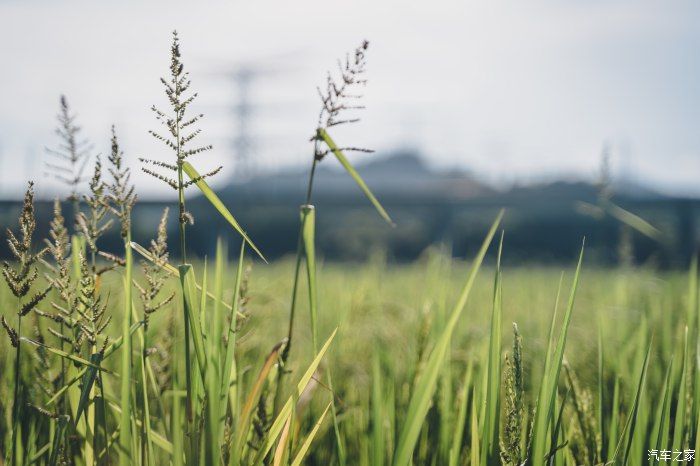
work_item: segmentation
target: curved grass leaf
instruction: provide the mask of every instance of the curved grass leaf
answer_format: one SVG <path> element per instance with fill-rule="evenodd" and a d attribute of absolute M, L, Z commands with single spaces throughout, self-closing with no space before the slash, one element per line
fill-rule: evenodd
<path fill-rule="evenodd" d="M 263 255 L 248 236 L 237 221 L 216 194 L 189 162 L 184 162 L 182 167 L 184 171 L 200 190 L 209 201 L 229 224 L 237 231 L 258 255 L 263 261 L 268 262 Z"/>
<path fill-rule="evenodd" d="M 326 131 L 320 127 L 318 130 L 318 135 L 324 142 L 336 157 L 343 167 L 353 179 L 373 205 L 383 219 L 392 226 L 396 226 L 384 208 L 377 199 L 355 169 L 350 163 L 341 150 Z"/>

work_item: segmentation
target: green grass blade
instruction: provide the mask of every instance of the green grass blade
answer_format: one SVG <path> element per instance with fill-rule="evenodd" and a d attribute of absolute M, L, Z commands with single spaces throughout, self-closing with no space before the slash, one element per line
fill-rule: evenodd
<path fill-rule="evenodd" d="M 87 370 L 83 376 L 81 384 L 81 391 L 76 414 L 75 424 L 78 423 L 90 400 L 90 394 L 97 376 L 99 370 L 99 366 L 102 360 L 103 355 L 98 352 L 92 354 L 90 359 L 91 365 Z"/>
<path fill-rule="evenodd" d="M 314 356 L 318 350 L 318 322 L 317 290 L 316 283 L 315 236 L 315 209 L 313 205 L 305 205 L 301 207 L 301 214 L 302 234 L 307 272 L 310 314 L 311 328 Z"/>
<path fill-rule="evenodd" d="M 63 438 L 64 432 L 68 424 L 68 416 L 61 416 L 56 419 L 56 429 L 53 434 L 54 436 L 52 444 L 51 452 L 49 457 L 48 466 L 56 466 L 58 463 L 60 451 L 60 445 Z"/>
<path fill-rule="evenodd" d="M 570 293 L 567 307 L 557 343 L 550 359 L 548 355 L 538 397 L 532 434 L 532 454 L 529 460 L 529 464 L 540 464 L 548 453 L 547 444 L 549 440 L 547 433 L 552 419 L 559 377 L 562 365 L 565 346 L 576 294 L 583 257 L 584 248 L 582 247 L 579 257 Z"/>
<path fill-rule="evenodd" d="M 687 382 L 686 382 L 689 363 L 689 353 L 688 349 L 689 345 L 689 336 L 688 329 L 686 326 L 684 336 L 684 347 L 680 379 L 679 379 L 677 404 L 675 413 L 674 434 L 672 446 L 674 451 L 685 450 L 684 439 L 686 422 L 687 402 L 686 396 L 687 392 Z"/>
<path fill-rule="evenodd" d="M 570 392 L 570 387 L 561 400 L 552 435 L 550 450 L 545 457 L 547 460 L 547 464 L 552 465 L 555 463 L 555 454 L 565 446 L 557 443 L 562 431 L 564 409 L 566 405 L 566 401 Z"/>
<path fill-rule="evenodd" d="M 372 397 L 371 401 L 372 439 L 372 466 L 383 466 L 385 461 L 384 422 L 384 396 L 382 386 L 381 364 L 379 354 L 379 349 L 375 347 L 372 363 Z"/>
<path fill-rule="evenodd" d="M 328 412 L 331 407 L 332 403 L 329 403 L 318 420 L 315 424 L 313 428 L 304 441 L 291 464 L 291 466 L 301 466 L 314 438 L 321 426 Z"/>
<path fill-rule="evenodd" d="M 392 220 L 384 208 L 377 199 L 355 169 L 350 163 L 341 150 L 326 131 L 323 129 L 318 129 L 318 135 L 324 142 L 336 157 L 343 167 L 353 179 L 373 205 L 382 218 L 388 223 L 393 226 L 395 225 Z"/>
<path fill-rule="evenodd" d="M 151 253 L 145 248 L 137 243 L 132 241 L 130 244 L 133 250 L 139 253 L 143 257 L 151 262 L 155 263 L 154 259 Z M 169 263 L 165 262 L 164 264 L 159 264 L 163 270 L 174 276 L 179 277 L 179 272 L 177 268 Z M 232 306 L 223 301 L 219 303 L 231 312 Z M 216 298 L 214 294 L 206 290 L 206 294 L 208 298 L 215 300 Z M 200 291 L 203 291 L 201 286 L 195 282 L 195 288 Z M 237 313 L 237 317 L 245 317 L 241 313 Z"/>
<path fill-rule="evenodd" d="M 471 464 L 473 466 L 478 465 L 480 460 L 479 441 L 479 424 L 477 414 L 477 388 L 475 385 L 473 389 L 471 408 L 471 448 L 470 452 Z"/>
<path fill-rule="evenodd" d="M 200 317 L 201 302 L 197 300 L 197 295 L 194 283 L 194 272 L 191 264 L 187 264 L 179 266 L 181 285 L 183 292 L 186 312 L 188 317 L 188 323 L 190 327 L 192 339 L 194 343 L 195 351 L 200 374 L 203 382 L 205 381 L 205 376 L 208 365 L 206 356 L 201 324 Z"/>
<path fill-rule="evenodd" d="M 472 384 L 472 377 L 473 365 L 470 360 L 468 367 L 467 367 L 459 396 L 458 408 L 456 422 L 454 429 L 449 459 L 449 466 L 456 466 L 459 464 L 462 442 L 467 416 L 467 410 L 469 398 L 469 390 Z"/>
<path fill-rule="evenodd" d="M 209 201 L 222 216 L 244 239 L 259 256 L 263 261 L 268 262 L 263 255 L 255 245 L 217 195 L 200 175 L 189 162 L 184 162 L 182 168 L 183 170 L 196 185 Z"/>
<path fill-rule="evenodd" d="M 465 306 L 477 274 L 483 261 L 484 257 L 503 216 L 503 211 L 501 211 L 492 225 L 477 254 L 472 264 L 467 281 L 452 312 L 448 321 L 429 357 L 424 370 L 417 382 L 409 403 L 407 414 L 399 438 L 393 462 L 394 466 L 405 466 L 409 464 L 433 396 L 436 388 L 438 377 L 448 354 L 450 339 Z"/>
<path fill-rule="evenodd" d="M 610 215 L 622 223 L 632 228 L 642 234 L 654 240 L 660 240 L 661 236 L 661 231 L 642 218 L 630 212 L 611 202 L 607 202 L 606 209 Z"/>
<path fill-rule="evenodd" d="M 100 366 L 94 362 L 92 356 L 90 361 L 50 346 L 27 337 L 20 337 L 20 341 L 28 343 L 38 347 L 41 347 L 52 353 L 81 365 L 86 366 L 80 373 L 80 377 L 84 375 L 84 370 L 87 369 L 99 370 L 111 374 L 115 373 Z"/>
<path fill-rule="evenodd" d="M 223 316 L 222 308 L 224 285 L 224 278 L 226 271 L 227 247 L 220 236 L 217 240 L 215 264 L 214 283 L 214 288 L 213 313 L 209 319 L 204 320 L 204 322 L 209 322 L 208 329 L 208 354 L 212 364 L 219 368 L 221 367 L 221 352 L 222 320 Z M 207 296 L 203 292 L 202 295 Z"/>
<path fill-rule="evenodd" d="M 132 309 L 132 279 L 133 261 L 129 234 L 125 242 L 125 257 L 124 298 L 122 320 L 122 341 L 121 358 L 120 401 L 122 408 L 119 431 L 119 466 L 127 466 L 133 463 L 133 456 L 131 450 L 132 441 L 130 428 L 131 410 L 131 380 L 132 358 L 132 343 L 130 330 Z"/>
<path fill-rule="evenodd" d="M 620 438 L 612 458 L 613 462 L 617 460 L 618 456 L 622 453 L 621 464 L 626 464 L 632 444 L 633 436 L 636 424 L 641 396 L 645 385 L 647 373 L 649 356 L 651 352 L 651 344 L 650 342 L 640 369 L 640 374 L 634 397 L 634 400 L 631 409 L 621 433 Z"/>
<path fill-rule="evenodd" d="M 484 433 L 481 446 L 482 464 L 491 464 L 498 463 L 500 459 L 498 453 L 498 443 L 500 404 L 501 360 L 502 294 L 501 269 L 501 260 L 504 236 L 502 232 L 500 239 L 498 250 L 496 271 L 495 275 L 493 297 L 487 369 L 486 401 L 484 425 Z"/>
<path fill-rule="evenodd" d="M 674 358 L 672 356 L 667 368 L 662 391 L 664 395 L 662 402 L 658 407 L 656 415 L 656 420 L 651 433 L 650 440 L 656 442 L 649 446 L 653 449 L 664 449 L 663 445 L 667 445 L 670 425 L 670 407 L 673 388 L 671 377 L 673 370 L 673 364 Z"/>
<path fill-rule="evenodd" d="M 220 407 L 224 412 L 229 402 L 230 386 L 233 381 L 237 382 L 237 378 L 235 366 L 235 353 L 236 337 L 237 333 L 236 328 L 238 310 L 240 303 L 240 290 L 243 271 L 243 266 L 245 251 L 245 242 L 241 242 L 241 246 L 235 278 L 234 285 L 234 293 L 229 321 L 229 326 L 227 332 L 227 343 L 221 373 L 220 396 Z M 225 417 L 222 412 L 220 428 L 223 428 L 223 424 Z M 238 413 L 233 412 L 234 419 L 238 419 Z"/>
<path fill-rule="evenodd" d="M 83 367 L 70 379 L 64 382 L 63 386 L 46 402 L 47 405 L 51 405 L 57 401 L 67 390 L 78 382 L 85 372 L 86 367 Z M 35 345 L 44 347 L 49 351 L 62 357 L 71 360 L 77 359 L 76 361 L 89 367 L 91 363 L 81 358 L 69 354 L 65 352 L 36 341 L 23 338 L 23 340 Z M 121 347 L 122 341 L 122 337 L 121 336 L 106 347 L 103 359 L 107 359 L 112 353 Z M 133 334 L 137 329 L 143 325 L 142 322 L 137 322 L 131 326 L 130 333 Z M 112 372 L 102 367 L 100 371 L 112 374 Z"/>
<path fill-rule="evenodd" d="M 211 321 L 220 318 L 216 310 L 213 316 L 207 312 L 207 293 L 201 293 L 200 314 L 200 322 L 211 322 L 206 333 L 203 326 L 202 331 L 208 345 L 206 349 L 207 364 L 205 376 L 204 390 L 206 395 L 206 413 L 204 417 L 204 464 L 216 464 L 221 462 L 221 451 L 219 443 L 220 435 L 221 413 L 219 409 L 220 393 L 219 355 L 221 338 L 220 327 Z M 214 285 L 216 299 L 214 300 L 215 306 L 222 301 L 223 291 L 223 246 L 219 245 L 217 249 L 217 258 L 215 270 Z M 205 270 L 202 282 L 203 289 L 207 290 L 206 283 L 206 261 Z"/>
<path fill-rule="evenodd" d="M 154 444 L 158 447 L 165 452 L 171 454 L 175 451 L 175 445 L 163 436 L 155 431 L 152 433 Z M 122 410 L 118 403 L 119 402 L 115 399 L 108 396 L 107 395 L 106 400 L 110 408 L 117 414 L 121 417 Z M 141 422 L 138 418 L 134 418 L 135 425 L 140 428 Z M 182 451 L 181 449 L 178 451 Z"/>
<path fill-rule="evenodd" d="M 273 422 L 267 434 L 267 437 L 263 445 L 257 453 L 253 464 L 257 465 L 262 463 L 263 460 L 267 455 L 280 435 L 284 425 L 292 414 L 295 405 L 298 399 L 301 395 L 310 381 L 334 338 L 337 332 L 337 327 L 324 344 L 317 355 L 307 369 L 298 383 L 295 391 L 288 399 Z"/>
<path fill-rule="evenodd" d="M 254 408 L 257 406 L 259 400 L 265 383 L 270 372 L 277 362 L 281 351 L 283 347 L 282 343 L 275 345 L 267 357 L 254 384 L 253 385 L 243 406 L 236 430 L 236 435 L 233 443 L 232 452 L 234 461 L 233 464 L 237 464 L 241 455 L 252 424 L 252 416 Z"/>
<path fill-rule="evenodd" d="M 606 457 L 608 461 L 611 461 L 614 455 L 613 447 L 617 445 L 614 443 L 618 437 L 619 424 L 620 420 L 620 404 L 619 400 L 620 396 L 620 379 L 616 375 L 614 384 L 613 393 L 612 408 L 610 418 L 610 424 L 608 432 L 607 451 Z"/>

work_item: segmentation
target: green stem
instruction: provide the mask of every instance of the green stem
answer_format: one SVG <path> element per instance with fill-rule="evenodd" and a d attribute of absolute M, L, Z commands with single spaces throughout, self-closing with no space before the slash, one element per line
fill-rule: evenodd
<path fill-rule="evenodd" d="M 274 413 L 278 415 L 282 400 L 282 389 L 284 377 L 287 371 L 285 367 L 290 353 L 292 340 L 294 319 L 298 292 L 298 287 L 301 263 L 302 255 L 302 232 L 300 227 L 296 256 L 296 261 L 290 310 L 286 345 L 280 357 L 280 363 L 277 375 L 277 380 L 275 397 L 274 402 Z"/>
<path fill-rule="evenodd" d="M 130 465 L 133 459 L 131 454 L 131 418 L 130 414 L 131 400 L 131 385 L 130 387 L 132 368 L 132 343 L 130 330 L 131 324 L 132 289 L 132 273 L 133 265 L 132 252 L 130 244 L 131 235 L 129 230 L 124 240 L 125 256 L 125 285 L 124 306 L 122 326 L 122 349 L 121 372 L 120 399 L 122 409 L 121 414 L 119 432 L 119 464 L 122 466 Z"/>
<path fill-rule="evenodd" d="M 303 238 L 303 223 L 299 229 L 294 278 L 291 302 L 286 345 L 280 357 L 281 360 L 278 372 L 274 403 L 274 413 L 277 414 L 281 405 L 282 399 L 282 389 L 284 376 L 286 372 L 286 365 L 291 348 L 293 332 L 293 328 L 298 290 L 299 278 L 302 256 Z M 313 159 L 309 175 L 305 204 L 310 204 L 311 200 L 313 184 L 315 174 L 316 166 L 318 162 L 316 155 L 318 151 L 319 142 L 316 138 L 314 145 Z"/>
<path fill-rule="evenodd" d="M 318 145 L 318 141 L 315 142 L 314 156 L 310 172 L 308 184 L 306 197 L 305 204 L 311 204 L 311 200 L 313 184 L 314 177 L 316 168 L 318 161 L 315 155 Z"/>
<path fill-rule="evenodd" d="M 18 462 L 17 453 L 17 445 L 19 441 L 18 437 L 18 433 L 20 405 L 20 395 L 21 375 L 20 370 L 21 348 L 20 344 L 21 332 L 21 326 L 22 316 L 18 312 L 18 321 L 17 332 L 18 338 L 16 350 L 15 367 L 14 396 L 13 414 L 12 455 L 12 465 L 17 466 Z M 18 309 L 21 309 L 21 302 L 19 297 L 18 300 Z"/>

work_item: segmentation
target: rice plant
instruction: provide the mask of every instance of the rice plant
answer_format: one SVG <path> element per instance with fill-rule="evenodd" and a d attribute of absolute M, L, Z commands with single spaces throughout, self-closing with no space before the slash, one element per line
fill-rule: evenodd
<path fill-rule="evenodd" d="M 141 158 L 143 170 L 173 188 L 177 212 L 178 264 L 172 263 L 165 209 L 147 247 L 132 241 L 132 223 L 139 205 L 123 149 L 113 127 L 106 166 L 95 156 L 86 192 L 79 193 L 80 175 L 66 177 L 78 229 L 69 231 L 60 198 L 55 201 L 48 232 L 36 231 L 33 184 L 28 186 L 19 218 L 19 232 L 8 228 L 6 235 L 13 257 L 3 264 L 4 283 L 0 288 L 0 320 L 5 335 L 0 344 L 0 464 L 95 465 L 99 464 L 352 465 L 540 465 L 692 463 L 700 437 L 699 310 L 697 260 L 689 257 L 690 270 L 660 272 L 650 268 L 600 269 L 587 263 L 583 245 L 577 262 L 564 272 L 543 266 L 505 267 L 509 237 L 501 231 L 505 211 L 497 211 L 474 256 L 462 261 L 435 247 L 414 264 L 390 264 L 381 256 L 359 265 L 324 263 L 315 243 L 317 209 L 312 200 L 317 166 L 328 156 L 335 157 L 384 221 L 395 224 L 346 156 L 351 151 L 372 152 L 357 146 L 337 144 L 331 134 L 338 125 L 357 123 L 367 71 L 368 41 L 363 41 L 319 87 L 320 113 L 312 136 L 308 185 L 300 207 L 297 255 L 271 264 L 206 180 L 220 169 L 201 175 L 192 163 L 194 156 L 215 150 L 209 145 L 194 146 L 202 115 L 190 113 L 195 94 L 184 68 L 179 37 L 174 33 L 169 52 L 169 77 L 163 80 L 169 111 L 153 110 L 166 133 L 150 132 L 171 154 L 169 161 Z M 232 237 L 218 239 L 213 259 L 188 255 L 187 229 L 193 227 L 185 193 L 192 186 L 231 227 Z M 62 98 L 60 129 L 71 173 L 80 173 L 87 153 L 80 148 L 73 115 Z M 615 206 L 603 187 L 598 209 L 642 233 L 653 231 L 638 217 Z M 103 250 L 103 234 L 116 225 L 123 241 L 116 251 Z M 228 246 L 237 248 L 236 260 L 229 261 Z"/>

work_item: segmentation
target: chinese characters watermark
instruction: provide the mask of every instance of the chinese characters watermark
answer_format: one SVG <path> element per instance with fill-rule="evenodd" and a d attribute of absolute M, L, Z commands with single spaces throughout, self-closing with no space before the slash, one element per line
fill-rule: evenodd
<path fill-rule="evenodd" d="M 664 450 L 650 449 L 648 452 L 648 460 L 651 462 L 685 462 L 694 461 L 695 450 L 687 449 L 682 451 L 674 450 Z"/>

